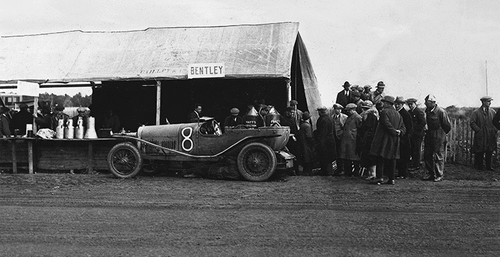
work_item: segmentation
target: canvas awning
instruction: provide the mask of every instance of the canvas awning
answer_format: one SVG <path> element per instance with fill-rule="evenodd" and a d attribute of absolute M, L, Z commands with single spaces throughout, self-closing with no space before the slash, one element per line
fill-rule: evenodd
<path fill-rule="evenodd" d="M 121 81 L 146 80 L 177 80 L 187 79 L 188 65 L 199 63 L 224 63 L 226 78 L 280 78 L 291 79 L 293 54 L 295 50 L 301 78 L 309 109 L 318 107 L 321 103 L 316 80 L 305 46 L 298 31 L 299 24 L 295 22 L 283 22 L 279 23 L 200 27 L 179 27 L 149 28 L 144 30 L 104 32 L 73 31 L 28 35 L 4 36 L 0 39 L 0 83 L 15 83 L 19 81 L 25 81 L 41 83 L 56 82 Z"/>
<path fill-rule="evenodd" d="M 289 22 L 271 24 L 206 27 L 186 27 L 152 28 L 136 31 L 108 32 L 94 32 L 74 31 L 55 33 L 2 37 L 0 45 L 0 82 L 14 82 L 18 80 L 41 82 L 64 82 L 109 80 L 186 79 L 188 65 L 194 63 L 225 63 L 226 77 L 235 78 L 290 77 L 290 72 L 292 51 L 298 35 L 298 23 Z"/>

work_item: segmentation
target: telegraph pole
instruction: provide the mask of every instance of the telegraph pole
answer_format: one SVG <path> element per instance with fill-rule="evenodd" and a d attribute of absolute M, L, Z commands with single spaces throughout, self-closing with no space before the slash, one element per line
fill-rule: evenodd
<path fill-rule="evenodd" d="M 486 96 L 488 96 L 488 78 L 487 65 L 487 61 L 485 61 L 485 66 L 486 80 Z"/>

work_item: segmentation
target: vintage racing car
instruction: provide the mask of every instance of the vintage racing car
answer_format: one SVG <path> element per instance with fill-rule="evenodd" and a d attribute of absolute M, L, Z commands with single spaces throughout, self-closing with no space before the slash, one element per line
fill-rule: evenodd
<path fill-rule="evenodd" d="M 286 151 L 285 147 L 290 137 L 290 127 L 273 126 L 250 129 L 241 126 L 221 132 L 219 124 L 215 119 L 208 119 L 195 123 L 191 123 L 145 126 L 139 127 L 137 132 L 112 136 L 125 140 L 115 145 L 110 151 L 107 158 L 109 169 L 118 178 L 128 178 L 136 176 L 145 164 L 149 168 L 161 165 L 167 165 L 167 167 L 180 167 L 213 166 L 226 169 L 232 167 L 245 179 L 251 181 L 263 181 L 268 179 L 275 173 L 276 169 L 286 169 L 292 167 L 295 156 Z"/>

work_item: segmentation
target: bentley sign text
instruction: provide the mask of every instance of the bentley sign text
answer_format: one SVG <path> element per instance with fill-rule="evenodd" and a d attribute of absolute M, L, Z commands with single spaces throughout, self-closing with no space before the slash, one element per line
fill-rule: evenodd
<path fill-rule="evenodd" d="M 225 68 L 223 63 L 198 63 L 196 64 L 190 64 L 188 68 L 188 79 L 199 78 L 208 78 L 225 77 Z"/>

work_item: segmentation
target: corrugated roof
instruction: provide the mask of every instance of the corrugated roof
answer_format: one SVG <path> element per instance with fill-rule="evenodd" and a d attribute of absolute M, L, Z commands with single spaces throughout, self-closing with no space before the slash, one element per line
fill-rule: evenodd
<path fill-rule="evenodd" d="M 0 82 L 11 83 L 19 80 L 39 82 L 61 82 L 158 79 L 156 80 L 187 79 L 187 65 L 197 63 L 224 63 L 226 76 L 230 78 L 290 78 L 292 54 L 298 35 L 298 23 L 294 22 L 265 24 L 201 27 L 181 27 L 149 28 L 144 30 L 126 31 L 100 32 L 71 31 L 31 35 L 5 36 L 0 39 Z"/>

